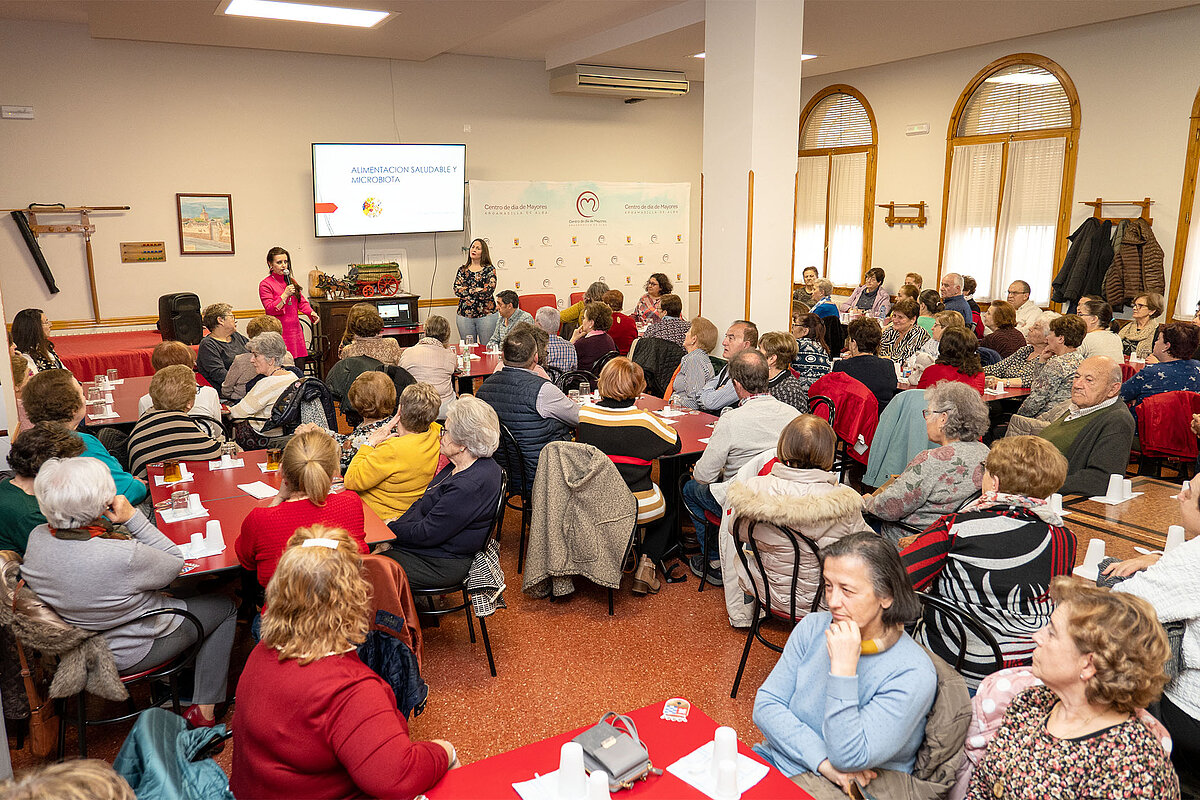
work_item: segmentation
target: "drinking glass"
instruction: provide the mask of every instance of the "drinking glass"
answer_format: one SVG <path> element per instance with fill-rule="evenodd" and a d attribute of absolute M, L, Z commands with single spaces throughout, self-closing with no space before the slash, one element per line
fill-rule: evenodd
<path fill-rule="evenodd" d="M 98 386 L 93 385 L 88 387 L 87 394 L 87 402 L 93 405 L 99 402 L 103 402 L 103 397 L 101 390 Z"/>
<path fill-rule="evenodd" d="M 477 345 L 476 337 L 473 333 L 466 336 L 466 346 L 468 350 L 473 350 Z"/>
<path fill-rule="evenodd" d="M 568 396 L 571 401 L 577 404 L 581 403 L 580 402 L 580 389 L 568 389 Z"/>
<path fill-rule="evenodd" d="M 188 508 L 189 499 L 188 501 L 189 493 L 185 490 L 179 490 L 172 493 L 170 497 L 170 508 L 174 510 L 184 510 Z"/>
<path fill-rule="evenodd" d="M 181 481 L 182 477 L 182 472 L 179 460 L 169 459 L 164 462 L 164 481 L 168 483 Z"/>
<path fill-rule="evenodd" d="M 111 368 L 107 370 L 107 379 L 110 384 L 115 382 L 118 378 L 118 370 L 115 368 Z"/>
<path fill-rule="evenodd" d="M 98 388 L 102 388 L 106 385 L 107 381 L 106 375 L 102 374 L 98 374 L 94 376 L 94 385 Z"/>
<path fill-rule="evenodd" d="M 266 464 L 268 470 L 273 471 L 279 469 L 281 464 L 282 452 L 282 448 L 269 448 L 267 451 L 267 459 Z"/>
<path fill-rule="evenodd" d="M 589 382 L 584 381 L 579 383 L 579 394 L 586 399 L 591 394 L 591 388 Z"/>

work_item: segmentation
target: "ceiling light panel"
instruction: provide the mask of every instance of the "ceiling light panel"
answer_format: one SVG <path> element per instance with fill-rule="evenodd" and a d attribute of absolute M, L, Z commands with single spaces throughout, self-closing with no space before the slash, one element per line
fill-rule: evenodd
<path fill-rule="evenodd" d="M 228 0 L 218 7 L 216 13 L 231 16 L 248 17 L 367 28 L 375 27 L 392 16 L 392 12 L 288 2 L 277 0 Z"/>

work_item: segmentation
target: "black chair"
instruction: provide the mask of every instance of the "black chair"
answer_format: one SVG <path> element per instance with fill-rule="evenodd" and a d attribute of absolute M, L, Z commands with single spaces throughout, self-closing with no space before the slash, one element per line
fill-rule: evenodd
<path fill-rule="evenodd" d="M 809 413 L 826 419 L 832 428 L 835 424 L 836 410 L 834 402 L 831 398 L 821 395 L 810 395 L 808 399 L 809 403 Z M 838 436 L 835 443 L 835 459 L 829 471 L 839 471 L 841 483 L 845 483 L 847 469 L 850 459 L 846 449 L 848 444 Z M 818 412 L 819 406 L 824 406 L 824 414 Z"/>
<path fill-rule="evenodd" d="M 620 353 L 614 349 L 598 357 L 593 363 L 590 371 L 594 374 L 598 376 L 606 364 L 613 359 L 620 357 Z"/>
<path fill-rule="evenodd" d="M 169 686 L 173 710 L 178 715 L 182 714 L 179 695 L 178 674 L 192 664 L 204 640 L 203 628 L 198 618 L 184 609 L 167 607 L 149 611 L 134 619 L 98 633 L 99 635 L 155 617 L 166 616 L 177 616 L 181 618 L 180 624 L 191 624 L 195 628 L 196 640 L 177 656 L 162 664 L 140 672 L 120 676 L 120 681 L 127 688 L 140 684 L 165 680 Z M 86 689 L 75 696 L 76 710 L 74 722 L 78 731 L 79 758 L 87 758 L 86 730 L 88 726 L 113 724 L 126 721 L 139 715 L 144 709 L 137 709 L 131 695 L 126 702 L 128 711 L 122 715 L 98 719 L 87 719 Z M 61 720 L 59 727 L 58 744 L 58 760 L 64 758 L 67 721 L 71 718 L 66 713 L 69 697 L 58 701 Z"/>
<path fill-rule="evenodd" d="M 735 523 L 734 539 L 739 559 L 750 580 L 754 596 L 751 624 L 731 692 L 731 698 L 736 698 L 751 647 L 755 639 L 778 654 L 783 652 L 783 645 L 773 643 L 762 634 L 761 624 L 768 618 L 779 620 L 788 624 L 789 630 L 808 613 L 817 611 L 823 599 L 824 581 L 818 545 L 806 535 L 786 526 L 772 526 L 790 540 L 793 552 L 788 608 L 786 610 L 773 607 L 766 571 L 755 533 L 761 522 L 742 518 Z M 818 576 L 816 592 L 805 608 L 797 615 L 797 594 L 801 567 L 807 565 L 816 568 Z M 749 563 L 745 549 L 749 545 L 757 570 L 757 578 Z M 725 576 L 726 581 L 734 576 Z"/>
<path fill-rule="evenodd" d="M 435 618 L 460 611 L 465 611 L 468 624 L 470 642 L 475 644 L 476 640 L 472 619 L 474 612 L 467 589 L 468 576 L 461 583 L 448 586 L 418 589 L 412 588 L 413 596 L 433 597 L 461 592 L 462 602 L 447 608 L 433 608 L 426 610 L 418 608 L 418 617 Z M 501 490 L 498 497 L 496 510 L 488 536 L 481 551 L 486 551 L 491 542 L 498 540 L 506 501 L 507 474 L 502 468 L 501 479 Z M 497 672 L 484 617 L 477 617 L 483 639 L 491 676 L 496 678 Z"/>
<path fill-rule="evenodd" d="M 1004 668 L 1004 657 L 999 645 L 994 636 L 984 623 L 972 614 L 953 605 L 940 597 L 924 593 L 917 593 L 925 608 L 925 612 L 919 620 L 911 626 L 911 634 L 915 639 L 931 618 L 941 618 L 944 622 L 944 627 L 951 629 L 958 648 L 958 654 L 953 666 L 955 670 L 961 673 L 968 653 L 968 630 L 984 644 L 991 652 L 994 665 L 983 674 L 989 674 Z"/>
<path fill-rule="evenodd" d="M 595 390 L 598 384 L 598 378 L 592 372 L 581 370 L 572 370 L 561 375 L 554 381 L 555 385 L 562 391 L 566 393 L 573 389 L 578 389 L 581 383 L 588 382 L 592 390 Z"/>
<path fill-rule="evenodd" d="M 494 457 L 505 471 L 506 477 L 504 485 L 500 524 L 497 533 L 497 541 L 500 539 L 505 510 L 510 508 L 521 512 L 521 530 L 518 554 L 518 573 L 523 572 L 527 536 L 531 521 L 533 476 L 529 474 L 525 457 L 517 441 L 507 426 L 500 424 L 500 443 Z M 513 505 L 513 499 L 520 497 L 521 506 Z"/>
<path fill-rule="evenodd" d="M 846 332 L 846 327 L 841 322 L 838 316 L 821 317 L 825 328 L 825 334 L 826 342 L 833 356 L 836 357 L 841 353 L 845 346 Z"/>
<path fill-rule="evenodd" d="M 924 533 L 925 529 L 900 521 L 886 520 L 876 515 L 866 511 L 862 512 L 865 521 L 874 529 L 879 530 L 879 527 L 885 524 L 903 529 L 911 534 L 920 534 Z M 976 490 L 969 496 L 960 503 L 955 512 L 960 512 L 968 505 L 978 499 L 981 495 L 981 490 Z"/>
<path fill-rule="evenodd" d="M 642 368 L 647 384 L 647 393 L 659 398 L 663 397 L 686 351 L 673 341 L 652 337 L 637 340 L 637 347 L 631 351 L 630 358 Z"/>

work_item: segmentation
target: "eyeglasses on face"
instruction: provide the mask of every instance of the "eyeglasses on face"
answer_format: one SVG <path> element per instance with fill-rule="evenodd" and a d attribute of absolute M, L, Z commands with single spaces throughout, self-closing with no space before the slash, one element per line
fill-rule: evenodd
<path fill-rule="evenodd" d="M 943 413 L 947 413 L 949 409 L 927 409 L 922 412 L 925 419 L 929 418 L 931 414 Z"/>
<path fill-rule="evenodd" d="M 1142 308 L 1144 309 L 1149 308 L 1148 304 L 1144 303 L 1136 302 L 1133 305 L 1134 308 Z"/>

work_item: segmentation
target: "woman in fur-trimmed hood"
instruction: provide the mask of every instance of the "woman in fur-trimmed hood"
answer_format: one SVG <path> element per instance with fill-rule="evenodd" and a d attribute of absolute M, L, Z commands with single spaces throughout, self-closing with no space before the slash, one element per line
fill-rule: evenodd
<path fill-rule="evenodd" d="M 754 594 L 754 587 L 735 549 L 746 541 L 748 526 L 736 526 L 739 519 L 760 521 L 753 530 L 767 575 L 772 608 L 786 614 L 790 609 L 791 578 L 794 555 L 792 544 L 779 526 L 785 526 L 802 533 L 822 548 L 849 534 L 870 529 L 862 518 L 862 498 L 851 488 L 838 483 L 838 476 L 831 472 L 836 436 L 826 421 L 812 415 L 800 415 L 782 431 L 776 451 L 763 453 L 742 468 L 728 490 L 719 538 L 723 575 L 737 575 L 738 581 L 726 580 L 724 586 L 729 623 L 737 628 L 751 625 L 753 605 L 744 598 Z M 811 558 L 801 565 L 797 587 L 796 615 L 800 616 L 810 609 L 819 584 L 821 565 Z M 747 560 L 756 582 L 761 583 L 754 557 L 747 550 Z M 809 550 L 801 544 L 801 559 Z"/>

